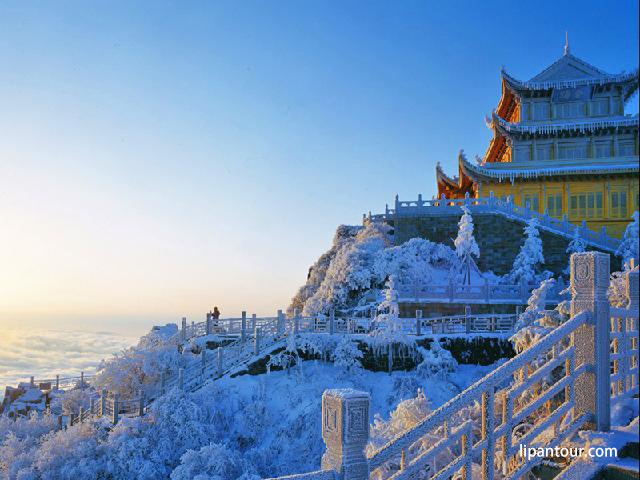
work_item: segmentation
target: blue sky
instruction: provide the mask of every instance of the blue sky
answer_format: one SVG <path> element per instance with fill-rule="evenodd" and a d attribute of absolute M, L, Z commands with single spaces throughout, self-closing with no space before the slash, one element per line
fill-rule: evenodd
<path fill-rule="evenodd" d="M 308 267 L 328 248 L 337 224 L 357 224 L 366 210 L 381 211 L 397 192 L 404 199 L 435 193 L 434 168 L 438 160 L 453 174 L 459 148 L 471 156 L 484 153 L 490 137 L 483 118 L 496 107 L 500 96 L 499 69 L 503 64 L 515 78 L 528 79 L 561 56 L 567 29 L 573 54 L 611 73 L 638 67 L 638 2 L 314 2 L 308 1 L 172 2 L 0 2 L 0 216 L 3 232 L 0 239 L 0 326 L 16 322 L 49 323 L 53 319 L 66 319 L 70 326 L 123 329 L 131 321 L 140 326 L 185 315 L 197 320 L 216 304 L 227 317 L 243 309 L 268 315 L 285 306 L 306 277 Z M 629 110 L 637 111 L 637 96 Z"/>

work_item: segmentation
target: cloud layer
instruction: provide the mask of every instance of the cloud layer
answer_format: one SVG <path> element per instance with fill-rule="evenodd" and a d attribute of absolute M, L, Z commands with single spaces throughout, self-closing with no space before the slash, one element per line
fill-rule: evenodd
<path fill-rule="evenodd" d="M 19 381 L 26 381 L 32 375 L 38 378 L 53 378 L 57 373 L 61 376 L 79 375 L 80 372 L 93 373 L 100 360 L 137 342 L 137 338 L 123 336 L 110 332 L 84 332 L 72 331 L 3 329 L 0 333 L 0 398 L 2 397 L 6 385 L 16 386 Z"/>

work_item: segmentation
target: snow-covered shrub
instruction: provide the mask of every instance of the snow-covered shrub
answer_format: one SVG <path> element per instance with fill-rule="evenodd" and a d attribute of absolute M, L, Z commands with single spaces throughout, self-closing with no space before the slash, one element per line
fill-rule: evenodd
<path fill-rule="evenodd" d="M 340 227 L 337 232 L 331 250 L 322 256 L 310 270 L 306 285 L 300 288 L 294 297 L 288 311 L 298 308 L 306 315 L 322 313 L 328 314 L 330 309 L 346 309 L 367 303 L 370 293 L 380 289 L 389 275 L 395 274 L 401 283 L 429 282 L 446 283 L 450 270 L 459 271 L 460 260 L 451 248 L 425 240 L 416 238 L 392 248 L 388 225 L 371 223 L 365 227 Z"/>
<path fill-rule="evenodd" d="M 356 342 L 350 339 L 348 335 L 343 335 L 336 347 L 333 356 L 334 365 L 342 369 L 344 375 L 356 375 L 361 372 L 362 368 L 361 361 L 363 354 L 359 349 Z"/>
<path fill-rule="evenodd" d="M 636 266 L 632 269 L 628 269 L 629 264 L 628 263 L 624 266 L 628 268 L 623 271 L 617 272 L 612 272 L 610 278 L 610 283 L 606 294 L 612 307 L 626 308 L 628 304 L 628 300 L 626 286 L 626 276 L 629 271 L 640 271 L 640 266 Z"/>
<path fill-rule="evenodd" d="M 519 253 L 514 261 L 513 268 L 509 275 L 511 281 L 515 283 L 523 281 L 530 283 L 538 279 L 540 274 L 541 266 L 545 262 L 542 250 L 542 242 L 540 238 L 538 229 L 539 223 L 537 217 L 532 217 L 528 222 L 524 230 L 526 237 Z"/>
<path fill-rule="evenodd" d="M 639 239 L 640 215 L 638 211 L 635 211 L 632 216 L 633 221 L 627 226 L 621 242 L 615 253 L 618 256 L 622 257 L 624 263 L 628 263 L 632 257 L 637 263 L 640 259 L 639 252 Z"/>
<path fill-rule="evenodd" d="M 67 415 L 71 413 L 78 414 L 81 407 L 86 410 L 90 406 L 90 402 L 93 390 L 76 388 L 65 392 L 60 398 L 60 401 L 63 414 Z"/>
<path fill-rule="evenodd" d="M 532 291 L 527 307 L 523 313 L 519 316 L 514 327 L 515 332 L 510 338 L 517 352 L 522 352 L 536 343 L 545 335 L 558 325 L 560 320 L 560 315 L 551 315 L 546 313 L 546 300 L 548 295 L 555 289 L 556 283 L 555 279 L 551 278 L 541 282 L 540 286 Z"/>
<path fill-rule="evenodd" d="M 368 289 L 382 282 L 385 278 L 374 278 L 372 271 L 375 255 L 391 244 L 391 240 L 388 234 L 390 227 L 384 224 L 371 223 L 363 228 L 359 228 L 353 236 L 353 227 L 341 227 L 335 235 L 333 248 L 321 258 L 322 264 L 312 267 L 314 275 L 309 277 L 307 284 L 295 295 L 290 311 L 294 304 L 304 303 L 303 313 L 328 313 L 330 309 L 346 304 L 350 292 Z"/>
<path fill-rule="evenodd" d="M 382 278 L 383 280 L 391 275 L 395 275 L 399 283 L 405 284 L 422 283 L 447 283 L 450 272 L 459 270 L 460 262 L 454 250 L 443 244 L 431 242 L 420 238 L 413 238 L 401 245 L 385 249 L 376 260 L 374 266 L 376 278 Z"/>
<path fill-rule="evenodd" d="M 182 358 L 179 349 L 180 341 L 177 325 L 169 324 L 163 327 L 154 327 L 149 334 L 141 337 L 137 345 L 124 350 L 111 358 L 102 361 L 93 383 L 97 390 L 104 388 L 123 395 L 134 396 L 141 389 L 146 390 L 158 384 L 162 374 L 171 371 L 175 372 L 181 366 Z"/>
<path fill-rule="evenodd" d="M 253 469 L 238 452 L 230 449 L 224 445 L 212 443 L 197 450 L 188 450 L 181 458 L 181 464 L 171 473 L 170 480 L 234 480 L 238 479 L 247 480 L 259 480 L 261 477 L 252 472 Z"/>
<path fill-rule="evenodd" d="M 416 373 L 423 378 L 445 378 L 447 374 L 453 372 L 456 368 L 458 364 L 449 351 L 443 348 L 438 340 L 434 340 L 430 345 L 430 349 L 419 347 L 418 352 L 423 359 L 416 369 Z"/>

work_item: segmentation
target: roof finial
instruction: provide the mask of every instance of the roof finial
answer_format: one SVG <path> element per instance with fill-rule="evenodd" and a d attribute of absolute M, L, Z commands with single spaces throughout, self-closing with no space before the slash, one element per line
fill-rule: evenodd
<path fill-rule="evenodd" d="M 564 51 L 564 55 L 568 55 L 570 52 L 568 36 L 568 31 L 566 31 L 565 34 L 565 42 Z"/>

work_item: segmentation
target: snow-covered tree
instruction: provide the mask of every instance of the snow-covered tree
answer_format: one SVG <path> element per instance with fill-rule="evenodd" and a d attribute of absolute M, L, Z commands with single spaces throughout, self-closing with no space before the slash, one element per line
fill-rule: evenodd
<path fill-rule="evenodd" d="M 624 266 L 625 267 L 624 271 L 612 272 L 610 278 L 610 282 L 607 293 L 608 299 L 611 305 L 615 307 L 624 308 L 628 305 L 628 301 L 626 285 L 626 276 L 629 271 L 640 271 L 640 266 L 635 265 L 633 269 L 629 269 L 629 263 L 625 263 Z"/>
<path fill-rule="evenodd" d="M 519 316 L 514 326 L 515 333 L 510 339 L 514 346 L 516 351 L 521 352 L 532 346 L 541 338 L 558 325 L 562 315 L 558 312 L 551 313 L 546 312 L 546 298 L 553 292 L 556 287 L 556 283 L 555 279 L 551 278 L 542 281 L 539 287 L 533 290 L 529 299 L 527 307 L 523 313 Z"/>
<path fill-rule="evenodd" d="M 114 354 L 112 358 L 102 361 L 93 383 L 97 389 L 106 388 L 110 391 L 131 396 L 135 395 L 138 391 L 152 388 L 160 382 L 160 377 L 163 372 L 177 371 L 184 359 L 179 350 L 180 340 L 176 324 L 169 324 L 161 327 L 155 327 L 146 335 L 141 337 L 137 345 Z"/>
<path fill-rule="evenodd" d="M 450 373 L 454 371 L 458 364 L 449 351 L 442 347 L 439 341 L 436 339 L 432 341 L 428 350 L 421 347 L 417 349 L 422 358 L 421 363 L 417 366 L 416 371 L 418 375 L 424 378 L 445 378 Z"/>
<path fill-rule="evenodd" d="M 456 253 L 462 263 L 464 276 L 463 282 L 467 284 L 471 284 L 471 273 L 472 269 L 478 270 L 474 262 L 473 257 L 479 257 L 480 253 L 479 248 L 473 234 L 474 228 L 473 219 L 468 208 L 464 206 L 462 206 L 463 214 L 458 224 L 459 229 L 454 244 L 456 248 Z"/>
<path fill-rule="evenodd" d="M 342 369 L 344 375 L 349 375 L 351 376 L 360 373 L 362 370 L 361 360 L 364 354 L 359 349 L 356 342 L 351 339 L 348 335 L 343 335 L 337 345 L 333 355 L 334 365 Z"/>
<path fill-rule="evenodd" d="M 243 458 L 241 454 L 223 445 L 212 443 L 197 450 L 188 450 L 181 458 L 181 463 L 170 475 L 171 480 L 259 480 L 261 477 L 255 473 L 251 465 Z"/>
<path fill-rule="evenodd" d="M 515 260 L 509 276 L 511 281 L 515 283 L 522 281 L 530 283 L 538 277 L 541 266 L 545 262 L 542 250 L 542 242 L 540 238 L 538 229 L 539 223 L 537 217 L 532 217 L 527 223 L 524 232 L 526 237 L 520 251 Z"/>
<path fill-rule="evenodd" d="M 587 245 L 586 240 L 581 237 L 579 233 L 579 228 L 576 226 L 574 229 L 574 234 L 566 250 L 566 252 L 569 256 L 574 253 L 581 253 L 586 251 Z M 570 265 L 569 262 L 564 270 L 564 274 L 566 275 L 570 273 Z"/>
<path fill-rule="evenodd" d="M 624 264 L 628 263 L 633 258 L 637 264 L 640 259 L 639 252 L 639 239 L 640 215 L 638 211 L 635 211 L 632 216 L 633 220 L 626 228 L 624 235 L 620 244 L 615 253 L 618 256 L 622 257 Z"/>

